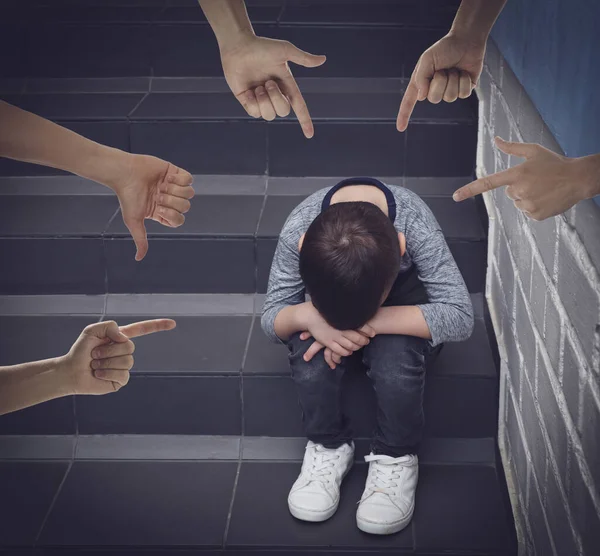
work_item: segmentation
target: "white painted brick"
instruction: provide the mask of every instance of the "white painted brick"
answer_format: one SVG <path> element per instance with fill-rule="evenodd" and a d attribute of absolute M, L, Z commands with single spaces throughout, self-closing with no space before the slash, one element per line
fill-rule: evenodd
<path fill-rule="evenodd" d="M 491 75 L 500 87 L 501 85 L 503 58 L 494 40 L 489 37 L 487 43 L 485 59 L 485 63 Z"/>
<path fill-rule="evenodd" d="M 544 343 L 553 368 L 560 369 L 560 356 L 562 349 L 562 334 L 563 324 L 562 317 L 558 309 L 551 289 L 546 293 L 546 310 L 544 330 Z"/>
<path fill-rule="evenodd" d="M 556 554 L 554 551 L 548 526 L 540 493 L 537 488 L 534 481 L 530 481 L 530 502 L 528 515 L 531 526 L 536 554 L 538 556 L 552 556 Z"/>
<path fill-rule="evenodd" d="M 588 380 L 584 386 L 583 391 L 582 422 L 582 433 L 581 438 L 583 451 L 595 485 L 600 485 L 600 401 L 597 395 L 593 391 L 591 384 L 591 380 Z"/>
<path fill-rule="evenodd" d="M 515 301 L 516 309 L 516 317 L 515 322 L 519 345 L 524 358 L 524 367 L 523 371 L 526 372 L 532 381 L 535 370 L 536 346 L 536 341 L 529 313 L 529 309 L 527 305 L 521 288 L 516 288 L 516 297 Z"/>
<path fill-rule="evenodd" d="M 594 347 L 596 328 L 600 322 L 600 292 L 596 290 L 583 270 L 580 258 L 576 253 L 577 247 L 566 234 L 562 233 L 559 242 L 559 253 L 557 283 L 558 292 L 567 313 L 581 343 L 587 360 L 591 362 Z"/>
<path fill-rule="evenodd" d="M 522 135 L 524 141 L 530 143 L 540 143 L 542 136 L 542 129 L 544 122 L 536 109 L 528 94 L 523 90 L 520 97 L 517 121 L 517 125 Z"/>
<path fill-rule="evenodd" d="M 570 490 L 568 494 L 569 503 L 574 520 L 582 542 L 584 556 L 600 554 L 600 516 L 594 504 L 590 488 L 584 479 L 582 469 L 576 460 L 571 473 L 570 482 Z"/>
<path fill-rule="evenodd" d="M 544 479 L 548 462 L 548 446 L 543 434 L 538 414 L 536 410 L 537 402 L 532 390 L 532 386 L 529 380 L 523 380 L 522 397 L 522 406 L 521 413 L 526 444 L 531 458 L 532 467 L 535 471 L 540 481 Z"/>
<path fill-rule="evenodd" d="M 582 364 L 577 356 L 576 349 L 567 334 L 565 338 L 561 375 L 561 382 L 567 406 L 573 423 L 577 425 L 579 421 L 580 402 L 581 378 L 586 371 L 581 368 Z"/>
<path fill-rule="evenodd" d="M 503 240 L 503 236 L 500 237 L 498 259 L 497 257 L 499 275 L 502 283 L 502 288 L 504 292 L 506 306 L 512 311 L 514 299 L 515 281 L 515 273 L 509 253 L 508 244 Z"/>
<path fill-rule="evenodd" d="M 520 492 L 527 493 L 529 476 L 529 465 L 523 441 L 523 437 L 518 424 L 517 410 L 514 404 L 511 396 L 507 396 L 507 405 L 506 434 L 508 438 L 511 450 L 510 457 L 514 477 L 517 482 Z"/>
<path fill-rule="evenodd" d="M 562 414 L 557 399 L 557 395 L 553 386 L 551 376 L 554 372 L 548 366 L 544 357 L 540 354 L 538 358 L 537 400 L 541 411 L 543 420 L 550 443 L 551 449 L 554 455 L 559 475 L 562 481 L 566 483 L 567 469 L 567 454 L 569 447 L 568 435 L 566 429 L 564 416 Z M 555 384 L 559 385 L 556 379 Z"/>
<path fill-rule="evenodd" d="M 522 89 L 521 85 L 508 63 L 504 59 L 502 66 L 502 85 L 501 89 L 504 97 L 513 114 L 517 115 Z"/>
<path fill-rule="evenodd" d="M 578 203 L 576 207 L 576 215 L 575 219 L 576 231 L 592 263 L 596 269 L 600 270 L 600 207 L 593 200 L 589 199 Z"/>
<path fill-rule="evenodd" d="M 534 323 L 541 337 L 543 335 L 544 327 L 546 295 L 548 287 L 546 279 L 538 262 L 534 259 L 532 266 L 531 281 L 529 299 Z"/>
<path fill-rule="evenodd" d="M 494 146 L 490 135 L 486 128 L 484 128 L 483 137 L 484 142 L 482 146 L 482 159 L 484 175 L 490 175 L 495 173 L 495 159 Z"/>
<path fill-rule="evenodd" d="M 556 218 L 550 218 L 540 222 L 532 220 L 528 220 L 529 227 L 534 237 L 542 259 L 549 275 L 553 276 L 555 257 L 555 253 L 557 238 L 557 225 Z"/>
<path fill-rule="evenodd" d="M 480 77 L 478 85 L 476 89 L 478 100 L 479 98 L 479 115 L 487 125 L 492 125 L 492 108 L 493 104 L 492 85 L 492 77 L 485 66 Z"/>
<path fill-rule="evenodd" d="M 559 479 L 551 471 L 548 475 L 545 505 L 549 526 L 556 549 L 558 555 L 575 555 L 579 553 L 578 546 L 568 519 L 567 506 L 566 499 L 559 485 Z"/>
<path fill-rule="evenodd" d="M 511 124 L 509 120 L 509 110 L 498 88 L 492 85 L 492 92 L 495 96 L 493 107 L 493 122 L 494 126 L 493 131 L 493 136 L 498 136 L 508 141 L 510 140 L 510 130 Z M 503 169 L 508 168 L 508 155 L 497 149 L 497 156 L 503 161 Z"/>

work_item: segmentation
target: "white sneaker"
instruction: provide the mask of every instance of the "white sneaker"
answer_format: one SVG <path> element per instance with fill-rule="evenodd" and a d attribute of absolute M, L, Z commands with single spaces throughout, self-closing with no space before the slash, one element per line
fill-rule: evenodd
<path fill-rule="evenodd" d="M 408 525 L 412 517 L 414 510 L 415 493 L 418 480 L 418 459 L 416 455 L 409 455 L 397 458 L 383 455 L 375 455 L 371 454 L 364 459 L 370 463 L 366 486 L 360 501 L 356 516 L 358 528 L 367 533 L 383 535 L 399 532 Z"/>
<path fill-rule="evenodd" d="M 288 504 L 291 514 L 298 519 L 313 522 L 327 521 L 336 511 L 339 503 L 341 482 L 352 466 L 354 454 L 354 442 L 352 445 L 344 444 L 336 449 L 328 449 L 321 445 L 309 441 L 307 445 L 300 475 L 292 487 L 288 499 Z"/>

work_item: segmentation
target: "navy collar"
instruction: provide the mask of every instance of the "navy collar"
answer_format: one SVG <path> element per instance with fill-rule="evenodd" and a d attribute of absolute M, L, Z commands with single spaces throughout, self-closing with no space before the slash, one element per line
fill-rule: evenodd
<path fill-rule="evenodd" d="M 365 177 L 346 178 L 334 186 L 328 191 L 322 202 L 321 212 L 329 208 L 332 197 L 342 187 L 354 185 L 370 185 L 376 187 L 382 191 L 385 195 L 388 207 L 388 216 L 392 223 L 395 223 L 396 213 L 396 203 L 392 192 L 384 183 L 374 178 Z"/>

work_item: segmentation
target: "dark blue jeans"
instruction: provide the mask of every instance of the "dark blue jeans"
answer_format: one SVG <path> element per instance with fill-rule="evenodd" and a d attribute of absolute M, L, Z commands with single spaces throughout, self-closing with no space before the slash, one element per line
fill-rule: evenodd
<path fill-rule="evenodd" d="M 371 445 L 373 453 L 396 457 L 417 453 L 424 424 L 423 403 L 426 363 L 428 359 L 437 349 L 432 349 L 428 341 L 414 337 L 398 335 L 380 335 L 372 339 L 369 345 L 362 349 L 362 360 L 373 383 L 377 401 L 377 425 Z M 289 357 L 293 379 L 296 385 L 303 416 L 303 422 L 308 439 L 321 444 L 328 448 L 336 448 L 352 440 L 352 432 L 341 408 L 341 382 L 348 361 L 344 358 L 334 371 L 325 362 L 322 349 L 310 362 L 303 361 L 303 356 L 314 340 L 300 340 L 298 333 L 288 341 Z"/>

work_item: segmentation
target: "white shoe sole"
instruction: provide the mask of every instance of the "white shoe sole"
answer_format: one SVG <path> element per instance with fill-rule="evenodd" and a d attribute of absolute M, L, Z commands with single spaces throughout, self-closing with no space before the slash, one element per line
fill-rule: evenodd
<path fill-rule="evenodd" d="M 407 527 L 412 519 L 414 511 L 414 507 L 409 515 L 398 521 L 390 523 L 379 523 L 361 519 L 357 514 L 357 525 L 360 530 L 366 533 L 376 535 L 388 535 L 398 533 Z"/>
<path fill-rule="evenodd" d="M 324 511 L 316 511 L 303 508 L 298 508 L 291 503 L 288 496 L 288 507 L 292 516 L 300 520 L 310 522 L 322 522 L 331 518 L 336 512 L 339 506 L 339 498 L 333 506 Z M 353 466 L 353 459 L 342 477 L 342 482 Z"/>

